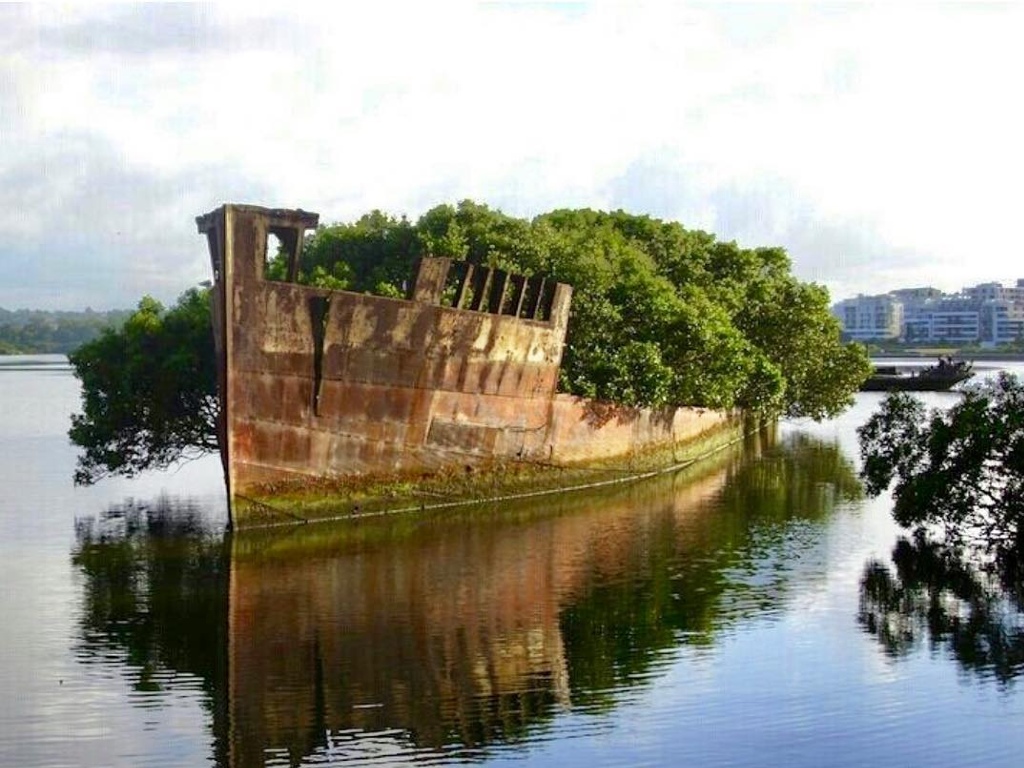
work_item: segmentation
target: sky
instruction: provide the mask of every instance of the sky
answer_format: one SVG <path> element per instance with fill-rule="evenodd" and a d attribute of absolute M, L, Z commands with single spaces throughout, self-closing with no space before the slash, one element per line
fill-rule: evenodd
<path fill-rule="evenodd" d="M 194 217 L 228 201 L 317 211 L 323 223 L 350 221 L 373 209 L 414 218 L 438 204 L 471 199 L 528 218 L 558 207 L 617 209 L 677 221 L 747 247 L 784 246 L 798 278 L 826 285 L 834 299 L 926 284 L 949 291 L 981 282 L 1024 279 L 1019 225 L 1024 159 L 1024 4 L 731 4 L 637 3 L 549 4 L 252 2 L 215 4 L 0 5 L 0 308 L 99 309 L 133 307 L 145 293 L 166 302 L 211 276 L 205 242 L 196 232 Z"/>

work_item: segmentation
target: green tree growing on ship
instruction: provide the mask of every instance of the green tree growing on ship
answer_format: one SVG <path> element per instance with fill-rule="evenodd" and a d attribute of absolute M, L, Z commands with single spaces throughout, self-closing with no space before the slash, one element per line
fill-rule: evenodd
<path fill-rule="evenodd" d="M 386 296 L 403 296 L 418 259 L 429 254 L 530 274 L 544 274 L 575 288 L 559 387 L 564 392 L 633 406 L 701 406 L 724 409 L 739 408 L 764 416 L 827 418 L 844 409 L 871 368 L 863 346 L 841 344 L 838 323 L 830 314 L 827 290 L 794 278 L 786 251 L 775 247 L 746 249 L 676 223 L 617 211 L 555 210 L 530 220 L 509 216 L 476 202 L 433 207 L 415 222 L 374 211 L 351 223 L 320 227 L 305 243 L 300 266 L 299 282 Z M 109 473 L 130 474 L 146 468 L 165 466 L 191 451 L 213 449 L 216 443 L 210 404 L 216 402 L 209 310 L 197 292 L 189 292 L 170 311 L 145 299 L 121 331 L 110 331 L 72 354 L 71 360 L 83 385 L 83 413 L 74 417 L 71 439 L 85 450 L 76 478 L 87 484 Z M 273 280 L 285 275 L 282 256 L 268 263 L 267 274 Z M 136 361 L 141 355 L 168 370 L 157 375 Z M 188 333 L 168 333 L 166 327 L 185 318 Z"/>

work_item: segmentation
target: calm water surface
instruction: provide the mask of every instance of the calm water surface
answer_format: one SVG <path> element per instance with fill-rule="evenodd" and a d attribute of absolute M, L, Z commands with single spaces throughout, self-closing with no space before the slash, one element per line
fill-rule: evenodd
<path fill-rule="evenodd" d="M 565 495 L 512 506 L 347 525 L 318 525 L 225 537 L 222 480 L 215 458 L 131 480 L 111 479 L 84 490 L 71 484 L 75 453 L 65 437 L 78 386 L 59 357 L 0 358 L 0 750 L 2 766 L 385 765 L 470 762 L 551 765 L 1019 765 L 1024 748 L 1024 629 L 1019 596 L 978 581 L 964 601 L 962 583 L 906 542 L 889 519 L 889 500 L 864 500 L 856 479 L 855 430 L 881 398 L 865 394 L 845 416 L 826 424 L 786 423 L 689 472 L 592 496 Z M 956 395 L 932 395 L 934 404 L 950 403 Z"/>

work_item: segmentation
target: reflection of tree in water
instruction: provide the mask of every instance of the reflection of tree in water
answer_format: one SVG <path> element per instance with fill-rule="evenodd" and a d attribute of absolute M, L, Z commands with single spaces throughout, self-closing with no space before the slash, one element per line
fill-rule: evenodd
<path fill-rule="evenodd" d="M 859 498 L 862 490 L 853 466 L 836 445 L 798 434 L 768 449 L 759 460 L 739 462 L 732 467 L 713 511 L 700 519 L 700 526 L 688 526 L 687 519 L 668 513 L 659 518 L 659 534 L 645 539 L 630 578 L 597 579 L 582 598 L 564 609 L 561 619 L 574 699 L 607 699 L 608 692 L 644 676 L 661 651 L 683 643 L 700 646 L 711 645 L 723 626 L 746 616 L 777 609 L 802 553 L 819 536 L 819 524 L 840 502 Z"/>
<path fill-rule="evenodd" d="M 203 683 L 217 735 L 226 713 L 226 609 L 229 560 L 223 534 L 208 522 L 202 510 L 193 503 L 164 498 L 149 506 L 132 502 L 110 508 L 101 517 L 76 520 L 76 543 L 71 560 L 85 577 L 81 640 L 75 652 L 85 662 L 107 663 L 121 655 L 125 675 L 140 694 L 163 691 L 178 674 L 196 675 Z M 222 753 L 224 746 L 218 738 L 217 750 Z"/>
<path fill-rule="evenodd" d="M 308 756 L 357 749 L 360 735 L 387 734 L 400 749 L 482 756 L 489 745 L 517 741 L 544 726 L 566 705 L 612 704 L 612 690 L 636 684 L 661 652 L 684 643 L 712 645 L 721 629 L 745 615 L 777 609 L 805 545 L 820 534 L 820 522 L 838 501 L 858 493 L 853 470 L 834 445 L 796 436 L 780 445 L 760 446 L 682 482 L 670 478 L 609 491 L 597 498 L 570 495 L 481 521 L 479 512 L 337 528 L 321 527 L 228 539 L 203 527 L 200 509 L 169 503 L 113 509 L 102 520 L 80 523 L 73 561 L 85 576 L 85 606 L 79 655 L 102 664 L 122 656 L 126 675 L 141 689 L 158 686 L 178 673 L 198 675 L 208 692 L 218 764 L 260 764 L 272 753 L 296 765 Z"/>
<path fill-rule="evenodd" d="M 795 433 L 769 451 L 761 461 L 741 465 L 735 469 L 735 478 L 727 484 L 723 494 L 725 507 L 744 513 L 746 520 L 754 518 L 761 523 L 772 521 L 786 522 L 799 519 L 821 519 L 832 511 L 838 502 L 860 499 L 863 492 L 854 467 L 836 443 L 822 441 L 804 433 Z"/>
<path fill-rule="evenodd" d="M 865 631 L 876 637 L 889 657 L 903 658 L 926 643 L 931 648 L 946 648 L 965 669 L 984 677 L 993 677 L 1004 686 L 1024 672 L 1024 593 L 1019 566 L 1007 562 L 996 568 L 982 568 L 968 553 L 917 536 L 913 541 L 901 537 L 891 555 L 893 568 L 876 560 L 867 563 L 861 582 L 861 593 L 858 619 Z"/>

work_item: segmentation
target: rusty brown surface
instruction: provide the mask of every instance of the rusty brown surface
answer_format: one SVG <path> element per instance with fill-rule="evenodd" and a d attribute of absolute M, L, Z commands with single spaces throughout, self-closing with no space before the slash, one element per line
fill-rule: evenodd
<path fill-rule="evenodd" d="M 317 225 L 316 213 L 227 205 L 197 219 L 200 231 L 207 236 L 215 280 L 213 311 L 222 398 L 222 447 L 229 497 L 243 496 L 265 483 L 302 477 L 343 477 L 385 472 L 430 471 L 509 459 L 580 463 L 611 458 L 689 439 L 722 423 L 724 414 L 688 409 L 664 412 L 615 408 L 595 419 L 595 404 L 555 393 L 573 289 L 538 276 L 528 278 L 476 265 L 454 264 L 446 259 L 423 259 L 407 301 L 263 279 L 268 236 L 272 234 L 291 250 L 289 275 L 295 277 L 304 231 Z M 452 307 L 442 304 L 450 287 Z"/>

